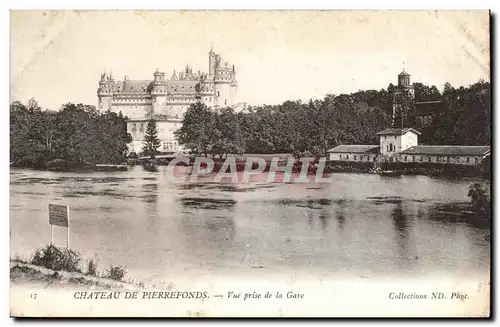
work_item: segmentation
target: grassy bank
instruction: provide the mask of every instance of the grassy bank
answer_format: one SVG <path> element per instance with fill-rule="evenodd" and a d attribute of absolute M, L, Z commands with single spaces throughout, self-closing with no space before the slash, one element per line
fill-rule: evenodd
<path fill-rule="evenodd" d="M 139 287 L 142 285 L 116 281 L 108 278 L 90 276 L 77 272 L 57 271 L 28 263 L 12 260 L 10 262 L 10 279 L 11 283 L 20 284 L 36 284 L 45 287 L 63 286 L 92 287 L 110 289 L 127 289 Z"/>
<path fill-rule="evenodd" d="M 135 279 L 127 277 L 127 268 L 119 265 L 112 265 L 104 269 L 99 269 L 98 260 L 94 258 L 89 259 L 81 256 L 78 252 L 64 248 L 59 248 L 52 245 L 48 245 L 35 251 L 29 259 L 17 257 L 10 260 L 10 280 L 14 283 L 33 283 L 45 285 L 57 285 L 90 286 L 106 288 L 139 287 L 145 287 L 144 283 Z M 147 285 L 159 288 L 171 287 L 171 285 L 163 282 L 155 285 Z"/>

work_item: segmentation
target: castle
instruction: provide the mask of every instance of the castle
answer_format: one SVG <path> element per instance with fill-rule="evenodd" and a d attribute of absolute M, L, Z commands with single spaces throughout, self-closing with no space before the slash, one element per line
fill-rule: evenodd
<path fill-rule="evenodd" d="M 124 116 L 128 117 L 127 124 L 127 131 L 132 135 L 132 141 L 129 145 L 129 152 L 141 153 L 147 122 L 150 118 L 154 118 L 157 123 L 158 136 L 161 142 L 160 152 L 176 152 L 180 150 L 179 145 L 173 134 L 180 127 L 183 116 L 189 106 L 197 102 L 203 103 L 210 107 L 219 107 L 232 106 L 236 104 L 237 84 L 235 68 L 210 49 L 209 56 L 208 73 L 193 73 L 192 68 L 186 66 L 184 70 L 178 72 L 174 71 L 169 80 L 165 78 L 165 73 L 158 70 L 153 74 L 153 80 L 131 80 L 126 75 L 123 81 L 114 81 L 112 74 L 102 73 L 97 91 L 98 99 L 98 109 L 102 112 L 109 110 L 117 113 L 121 112 Z"/>

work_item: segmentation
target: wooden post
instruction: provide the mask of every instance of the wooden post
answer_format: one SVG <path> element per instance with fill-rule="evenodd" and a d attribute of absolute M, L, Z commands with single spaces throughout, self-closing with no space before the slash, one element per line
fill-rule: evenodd
<path fill-rule="evenodd" d="M 70 250 L 70 239 L 69 222 L 69 204 L 67 207 L 68 226 L 67 227 L 67 249 Z"/>

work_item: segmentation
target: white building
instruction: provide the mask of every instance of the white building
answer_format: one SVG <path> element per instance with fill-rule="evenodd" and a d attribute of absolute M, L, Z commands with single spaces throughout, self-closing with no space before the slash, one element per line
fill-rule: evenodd
<path fill-rule="evenodd" d="M 379 140 L 379 145 L 340 145 L 327 151 L 329 154 L 329 160 L 333 162 L 393 162 L 416 163 L 456 164 L 461 165 L 477 165 L 486 157 L 490 155 L 490 146 L 469 146 L 447 145 L 418 145 L 418 137 L 422 133 L 412 128 L 390 128 L 377 133 Z"/>
<path fill-rule="evenodd" d="M 384 156 L 391 156 L 399 152 L 418 145 L 418 137 L 422 133 L 412 128 L 389 128 L 376 134 L 380 137 L 380 154 Z"/>

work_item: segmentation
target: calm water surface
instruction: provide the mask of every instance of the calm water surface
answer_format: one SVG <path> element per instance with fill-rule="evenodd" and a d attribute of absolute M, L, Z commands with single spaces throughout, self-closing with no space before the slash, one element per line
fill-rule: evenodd
<path fill-rule="evenodd" d="M 244 272 L 259 271 L 277 272 L 294 270 L 322 274 L 336 274 L 370 277 L 483 274 L 489 270 L 490 240 L 489 221 L 462 211 L 471 179 L 456 180 L 423 176 L 386 177 L 370 174 L 332 174 L 332 184 L 208 184 L 192 185 L 170 183 L 165 176 L 165 166 L 155 173 L 143 171 L 141 167 L 135 167 L 127 172 L 105 173 L 60 173 L 15 169 L 11 170 L 11 254 L 27 258 L 36 249 L 51 241 L 48 223 L 48 203 L 70 204 L 71 247 L 88 257 L 97 257 L 101 268 L 114 264 L 126 265 L 130 275 L 148 279 L 163 279 L 174 273 Z M 65 245 L 66 230 L 56 227 L 55 240 L 57 245 Z"/>

